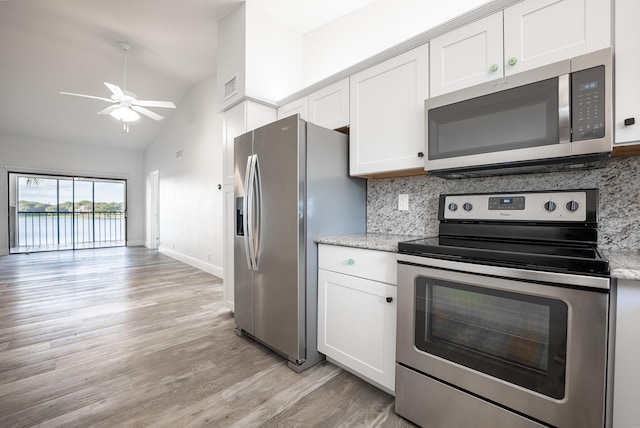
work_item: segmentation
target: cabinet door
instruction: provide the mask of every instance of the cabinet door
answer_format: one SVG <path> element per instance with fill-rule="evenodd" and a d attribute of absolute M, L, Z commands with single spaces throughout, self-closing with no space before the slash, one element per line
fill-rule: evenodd
<path fill-rule="evenodd" d="M 504 10 L 504 41 L 505 75 L 527 70 L 610 46 L 610 0 L 526 0 Z"/>
<path fill-rule="evenodd" d="M 251 101 L 246 100 L 235 106 L 224 113 L 223 126 L 223 164 L 224 184 L 233 184 L 234 176 L 234 141 L 235 137 L 276 120 L 276 110 L 271 107 Z"/>
<path fill-rule="evenodd" d="M 349 79 L 346 78 L 342 80 L 309 95 L 309 120 L 318 125 L 330 129 L 335 129 L 344 127 L 349 125 Z"/>
<path fill-rule="evenodd" d="M 615 144 L 640 143 L 640 105 L 638 101 L 640 97 L 640 86 L 636 81 L 640 75 L 640 56 L 638 52 L 637 44 L 640 39 L 640 26 L 637 21 L 640 14 L 640 3 L 636 0 L 617 0 L 615 12 L 615 106 Z"/>
<path fill-rule="evenodd" d="M 300 115 L 301 119 L 308 120 L 309 114 L 308 97 L 303 97 L 303 98 L 293 101 L 282 106 L 278 108 L 277 113 L 277 118 L 280 119 L 296 114 Z"/>
<path fill-rule="evenodd" d="M 246 122 L 247 112 L 247 102 L 242 102 L 224 113 L 223 126 L 223 164 L 224 184 L 233 184 L 234 176 L 234 138 L 246 132 L 247 126 Z"/>
<path fill-rule="evenodd" d="M 640 369 L 638 365 L 640 358 L 640 343 L 638 339 L 637 327 L 640 323 L 640 282 L 627 280 L 616 280 L 616 311 L 615 315 L 616 321 L 614 362 L 613 421 L 613 427 L 639 427 L 640 415 L 640 407 L 636 398 L 637 388 L 640 383 Z"/>
<path fill-rule="evenodd" d="M 224 262 L 223 297 L 225 306 L 232 311 L 234 311 L 234 245 L 235 223 L 235 210 L 234 189 L 234 185 L 224 185 L 224 218 L 223 222 L 224 226 Z"/>
<path fill-rule="evenodd" d="M 395 389 L 395 348 L 396 326 L 396 287 L 382 283 L 319 269 L 318 274 L 318 350 L 339 363 L 391 391 Z"/>
<path fill-rule="evenodd" d="M 503 26 L 502 11 L 430 40 L 430 86 L 429 90 L 432 97 L 494 79 L 503 77 Z"/>
<path fill-rule="evenodd" d="M 363 176 L 375 174 L 425 168 L 422 155 L 424 144 L 424 126 L 423 119 L 424 101 L 428 96 L 428 43 L 350 77 L 350 174 L 354 176 Z"/>

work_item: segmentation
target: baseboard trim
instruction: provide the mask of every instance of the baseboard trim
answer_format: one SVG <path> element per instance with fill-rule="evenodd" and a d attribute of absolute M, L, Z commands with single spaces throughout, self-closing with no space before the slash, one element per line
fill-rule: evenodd
<path fill-rule="evenodd" d="M 8 249 L 0 249 L 0 256 L 6 256 L 10 254 Z"/>
<path fill-rule="evenodd" d="M 223 276 L 223 269 L 217 266 L 202 261 L 193 257 L 185 255 L 174 250 L 168 249 L 161 246 L 158 251 L 170 257 L 183 262 L 220 278 L 224 277 Z"/>

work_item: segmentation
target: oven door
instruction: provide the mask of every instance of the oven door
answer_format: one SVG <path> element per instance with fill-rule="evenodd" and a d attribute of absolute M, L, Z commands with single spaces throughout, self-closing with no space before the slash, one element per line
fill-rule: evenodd
<path fill-rule="evenodd" d="M 560 427 L 603 427 L 605 418 L 605 396 L 608 317 L 608 278 L 589 278 L 590 281 L 602 281 L 598 288 L 589 289 L 564 286 L 577 278 L 563 274 L 536 272 L 537 281 L 517 279 L 519 270 L 498 268 L 405 255 L 398 255 L 398 288 L 397 363 L 404 367 L 454 388 L 547 424 Z"/>

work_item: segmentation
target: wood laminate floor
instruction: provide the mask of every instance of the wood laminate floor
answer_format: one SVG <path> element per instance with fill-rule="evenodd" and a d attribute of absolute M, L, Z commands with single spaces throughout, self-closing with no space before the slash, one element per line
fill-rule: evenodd
<path fill-rule="evenodd" d="M 223 305 L 221 279 L 163 255 L 140 247 L 42 253 L 0 257 L 0 427 L 228 427 L 409 427 L 413 425 L 395 414 L 393 397 L 328 362 L 323 362 L 299 374 L 288 369 L 284 359 L 248 338 L 235 336 L 233 316 Z"/>

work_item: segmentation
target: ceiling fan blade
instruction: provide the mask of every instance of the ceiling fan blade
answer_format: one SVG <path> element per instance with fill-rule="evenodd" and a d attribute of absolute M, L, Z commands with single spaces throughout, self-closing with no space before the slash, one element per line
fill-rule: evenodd
<path fill-rule="evenodd" d="M 170 101 L 163 101 L 141 100 L 135 100 L 131 102 L 131 104 L 140 106 L 149 107 L 172 108 L 176 108 L 176 107 L 174 103 Z"/>
<path fill-rule="evenodd" d="M 113 111 L 121 107 L 119 104 L 117 105 L 113 105 L 106 108 L 96 113 L 99 114 L 109 114 Z"/>
<path fill-rule="evenodd" d="M 135 105 L 131 105 L 131 108 L 135 111 L 151 118 L 157 121 L 164 119 L 164 117 L 158 114 L 143 107 L 142 107 Z"/>
<path fill-rule="evenodd" d="M 96 99 L 101 100 L 112 103 L 115 102 L 114 100 L 107 98 L 89 95 L 76 93 L 64 92 L 61 91 L 60 94 L 67 95 L 82 97 Z"/>
<path fill-rule="evenodd" d="M 107 83 L 109 82 L 104 82 L 104 83 L 111 92 L 117 97 L 122 97 L 125 95 L 121 88 L 118 86 L 113 84 Z"/>

